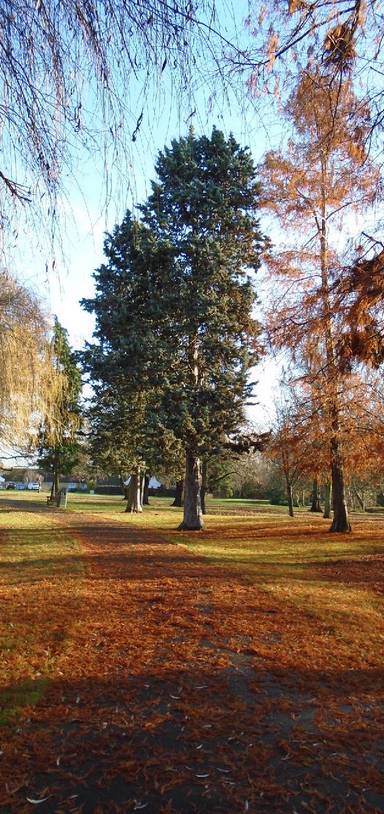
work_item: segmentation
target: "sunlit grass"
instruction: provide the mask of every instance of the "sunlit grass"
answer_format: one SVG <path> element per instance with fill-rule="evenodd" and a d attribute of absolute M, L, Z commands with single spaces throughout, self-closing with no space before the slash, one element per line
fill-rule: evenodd
<path fill-rule="evenodd" d="M 0 529 L 1 533 L 0 586 L 4 610 L 0 619 L 0 676 L 3 689 L 0 698 L 0 723 L 13 721 L 20 706 L 36 703 L 52 677 L 56 675 L 62 654 L 77 623 L 77 609 L 81 601 L 86 564 L 79 541 L 82 528 L 92 529 L 92 523 L 105 524 L 107 542 L 109 530 L 118 525 L 126 528 L 129 542 L 129 528 L 138 529 L 154 538 L 183 547 L 209 565 L 222 568 L 228 576 L 236 574 L 249 585 L 283 603 L 289 622 L 290 611 L 312 617 L 329 630 L 326 646 L 351 663 L 379 663 L 384 640 L 383 603 L 384 522 L 380 516 L 355 516 L 353 535 L 331 535 L 328 521 L 302 510 L 293 520 L 281 509 L 245 501 L 209 503 L 205 530 L 196 533 L 176 531 L 182 515 L 182 510 L 170 507 L 170 498 L 152 498 L 142 514 L 132 515 L 124 512 L 125 504 L 121 497 L 69 494 L 67 512 L 48 508 L 45 495 L 33 493 L 3 493 L 0 497 Z M 7 510 L 7 500 L 12 500 L 12 510 Z M 213 504 L 216 513 L 208 513 Z M 221 505 L 225 514 L 217 514 Z M 35 505 L 39 512 L 29 511 Z M 128 549 L 122 555 L 130 557 Z"/>

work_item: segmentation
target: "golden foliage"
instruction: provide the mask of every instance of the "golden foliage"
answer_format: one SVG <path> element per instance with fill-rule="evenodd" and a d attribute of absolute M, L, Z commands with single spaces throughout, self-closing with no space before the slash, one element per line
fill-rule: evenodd
<path fill-rule="evenodd" d="M 26 442 L 39 416 L 44 409 L 48 395 L 52 387 L 52 383 L 48 336 L 48 321 L 37 298 L 19 283 L 7 271 L 1 271 L 0 276 L 0 435 L 1 440 L 14 444 Z"/>

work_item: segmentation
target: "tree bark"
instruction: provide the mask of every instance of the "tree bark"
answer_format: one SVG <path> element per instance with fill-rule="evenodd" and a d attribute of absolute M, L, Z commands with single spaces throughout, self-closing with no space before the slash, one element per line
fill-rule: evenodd
<path fill-rule="evenodd" d="M 142 512 L 141 491 L 142 493 L 140 472 L 137 471 L 131 474 L 131 477 L 129 485 L 129 494 L 125 511 L 131 513 L 138 513 Z"/>
<path fill-rule="evenodd" d="M 366 508 L 365 503 L 365 492 L 363 488 L 361 495 L 359 493 L 354 483 L 352 486 L 353 492 L 356 498 L 362 512 L 365 512 Z"/>
<path fill-rule="evenodd" d="M 207 478 L 208 470 L 207 461 L 203 459 L 202 464 L 202 469 L 201 488 L 200 492 L 201 500 L 201 510 L 203 515 L 207 514 L 206 513 L 206 502 L 205 502 L 207 487 Z"/>
<path fill-rule="evenodd" d="M 200 530 L 204 527 L 201 506 L 201 497 L 200 493 L 201 487 L 201 470 L 200 461 L 192 450 L 186 450 L 186 463 L 184 487 L 184 511 L 183 520 L 179 527 L 179 530 Z"/>
<path fill-rule="evenodd" d="M 50 496 L 50 502 L 56 500 L 60 487 L 59 477 L 60 475 L 60 456 L 56 450 L 54 454 L 53 467 L 53 473 L 52 471 L 53 478 Z"/>
<path fill-rule="evenodd" d="M 345 486 L 343 464 L 340 452 L 340 446 L 337 437 L 332 437 L 331 442 L 331 459 L 332 489 L 333 521 L 329 531 L 334 532 L 351 532 L 351 527 L 349 522 L 345 494 Z"/>
<path fill-rule="evenodd" d="M 143 501 L 142 499 L 143 506 L 145 505 L 149 505 L 149 486 L 150 476 L 146 474 L 144 477 L 143 490 Z"/>
<path fill-rule="evenodd" d="M 317 477 L 313 479 L 313 483 L 310 512 L 314 512 L 319 513 L 322 511 L 320 503 L 320 499 L 318 481 Z"/>
<path fill-rule="evenodd" d="M 331 481 L 327 480 L 325 484 L 324 510 L 323 515 L 324 519 L 331 519 L 331 496 L 332 490 L 331 485 Z"/>
<path fill-rule="evenodd" d="M 293 495 L 292 490 L 292 486 L 287 480 L 287 492 L 288 506 L 289 516 L 294 517 Z"/>
<path fill-rule="evenodd" d="M 332 484 L 333 520 L 330 530 L 332 532 L 351 532 L 351 527 L 349 521 L 345 493 L 343 462 L 340 440 L 338 381 L 338 373 L 335 356 L 332 326 L 332 311 L 329 288 L 328 248 L 325 185 L 327 172 L 325 158 L 322 162 L 322 195 L 320 237 L 321 285 L 321 290 L 323 313 L 324 334 L 327 368 L 327 379 L 329 410 L 329 415 L 331 426 L 330 451 Z"/>
<path fill-rule="evenodd" d="M 184 481 L 180 480 L 176 482 L 176 491 L 175 498 L 172 504 L 170 505 L 173 507 L 180 507 L 180 509 L 183 505 L 183 493 Z"/>

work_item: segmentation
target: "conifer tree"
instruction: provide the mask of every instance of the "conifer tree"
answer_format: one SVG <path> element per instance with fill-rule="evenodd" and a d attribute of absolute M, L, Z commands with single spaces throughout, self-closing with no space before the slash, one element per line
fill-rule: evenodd
<path fill-rule="evenodd" d="M 152 193 L 141 209 L 142 223 L 134 222 L 129 214 L 106 240 L 105 251 L 108 262 L 96 272 L 96 298 L 83 302 L 85 309 L 95 312 L 97 346 L 89 346 L 84 356 L 85 366 L 93 377 L 108 383 L 128 398 L 140 393 L 145 405 L 142 421 L 143 433 L 171 433 L 182 443 L 186 457 L 186 466 L 183 528 L 198 529 L 202 527 L 200 496 L 201 478 L 200 459 L 228 433 L 234 431 L 242 423 L 244 401 L 251 389 L 247 382 L 247 372 L 257 357 L 259 328 L 251 313 L 255 297 L 253 278 L 265 240 L 258 229 L 257 212 L 259 189 L 250 152 L 241 148 L 232 136 L 227 140 L 214 128 L 211 137 L 196 137 L 192 131 L 159 154 L 156 166 L 158 179 L 152 183 Z"/>
<path fill-rule="evenodd" d="M 51 392 L 51 400 L 40 432 L 39 445 L 39 459 L 38 463 L 40 467 L 51 471 L 52 477 L 51 500 L 58 496 L 60 475 L 68 475 L 78 461 L 79 446 L 78 433 L 81 423 L 80 395 L 81 391 L 81 375 L 75 359 L 75 355 L 70 346 L 66 329 L 62 326 L 56 316 L 52 342 L 52 375 L 54 382 Z"/>
<path fill-rule="evenodd" d="M 170 318 L 162 321 L 160 305 L 165 290 L 174 294 L 173 309 L 177 307 L 172 260 L 168 247 L 155 240 L 150 229 L 137 221 L 127 212 L 123 221 L 105 239 L 104 250 L 107 261 L 95 272 L 96 298 L 82 301 L 83 308 L 96 314 L 95 343 L 87 345 L 82 357 L 83 367 L 92 380 L 94 392 L 89 413 L 92 457 L 123 478 L 130 475 L 131 489 L 130 511 L 141 512 L 140 483 L 145 472 L 153 467 L 154 459 L 158 462 L 161 449 L 166 445 L 158 411 L 161 395 L 165 386 L 165 374 L 173 341 Z"/>
<path fill-rule="evenodd" d="M 252 159 L 248 151 L 241 148 L 231 135 L 227 141 L 219 130 L 213 129 L 211 137 L 196 137 L 193 130 L 160 153 L 156 164 L 157 180 L 152 183 L 152 194 L 141 210 L 144 221 L 159 240 L 171 245 L 176 270 L 178 303 L 175 315 L 166 291 L 161 302 L 163 316 L 172 314 L 174 340 L 177 345 L 168 373 L 168 384 L 162 403 L 164 422 L 171 421 L 175 435 L 182 440 L 185 449 L 186 461 L 183 529 L 198 529 L 202 527 L 200 494 L 201 482 L 201 460 L 226 434 L 235 430 L 243 420 L 244 401 L 251 389 L 247 384 L 247 372 L 257 357 L 258 326 L 252 316 L 252 307 L 255 300 L 252 273 L 258 266 L 264 239 L 260 233 L 257 215 L 259 188 Z"/>
<path fill-rule="evenodd" d="M 317 71 L 304 71 L 286 109 L 287 120 L 294 126 L 294 138 L 289 141 L 286 153 L 272 151 L 266 155 L 262 171 L 264 186 L 264 205 L 272 210 L 286 231 L 286 243 L 269 258 L 276 300 L 272 308 L 270 331 L 275 346 L 289 348 L 296 362 L 306 360 L 310 381 L 318 381 L 319 407 L 328 418 L 330 458 L 334 512 L 331 531 L 344 532 L 350 529 L 346 503 L 341 420 L 340 394 L 349 384 L 342 374 L 337 349 L 337 338 L 341 329 L 341 318 L 333 286 L 342 269 L 341 259 L 330 238 L 330 227 L 340 226 L 340 216 L 352 207 L 355 211 L 373 203 L 379 173 L 366 154 L 363 145 L 369 114 L 356 98 L 350 82 L 345 80 L 341 89 L 333 85 L 328 76 Z"/>

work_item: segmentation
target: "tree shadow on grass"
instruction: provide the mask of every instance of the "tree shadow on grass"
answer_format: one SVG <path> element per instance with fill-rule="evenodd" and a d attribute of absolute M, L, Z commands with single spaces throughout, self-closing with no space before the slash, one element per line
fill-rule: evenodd
<path fill-rule="evenodd" d="M 82 557 L 65 554 L 55 575 L 55 558 L 50 565 L 50 584 L 44 575 L 44 590 L 24 584 L 19 592 L 12 592 L 4 616 L 8 632 L 21 623 L 38 633 L 35 643 L 27 642 L 24 656 L 36 678 L 25 695 L 25 680 L 3 689 L 2 705 L 19 709 L 19 722 L 0 731 L 0 811 L 12 814 L 31 812 L 32 800 L 48 799 L 35 809 L 44 814 L 94 814 L 145 810 L 149 814 L 215 814 L 247 812 L 289 814 L 305 809 L 320 814 L 382 812 L 384 805 L 378 774 L 379 756 L 383 746 L 382 669 L 323 667 L 341 661 L 330 650 L 329 638 L 324 646 L 322 622 L 285 601 L 255 589 L 241 572 L 190 555 L 185 548 L 172 546 L 146 531 L 103 523 L 93 525 L 77 523 L 62 529 L 32 531 L 37 546 L 54 535 L 58 545 L 71 535 L 86 547 Z M 27 668 L 7 654 L 16 676 Z M 47 678 L 48 684 L 42 697 L 32 695 Z M 36 556 L 35 569 L 46 568 L 46 558 Z M 84 562 L 85 572 L 79 575 L 72 566 Z M 308 645 L 309 649 L 300 662 L 301 650 Z M 310 662 L 312 669 L 296 666 Z M 29 560 L 22 566 L 28 574 Z"/>
<path fill-rule="evenodd" d="M 317 814 L 383 811 L 384 795 L 379 779 L 380 757 L 383 741 L 378 711 L 371 702 L 358 708 L 355 696 L 350 697 L 349 671 L 313 674 L 293 670 L 275 675 L 256 670 L 250 660 L 234 661 L 227 667 L 175 670 L 168 666 L 109 680 L 94 676 L 73 682 L 52 681 L 35 707 L 25 709 L 16 732 L 6 728 L 6 745 L 0 766 L 2 811 L 21 814 L 32 809 L 26 798 L 38 800 L 48 797 L 37 809 L 44 814 L 80 811 L 84 814 L 145 810 L 150 814 L 165 812 L 212 814 L 248 811 L 279 814 L 308 810 Z M 353 676 L 353 687 L 376 688 L 384 676 L 363 669 Z M 17 695 L 17 687 L 5 691 Z M 315 682 L 319 692 L 313 695 Z"/>

